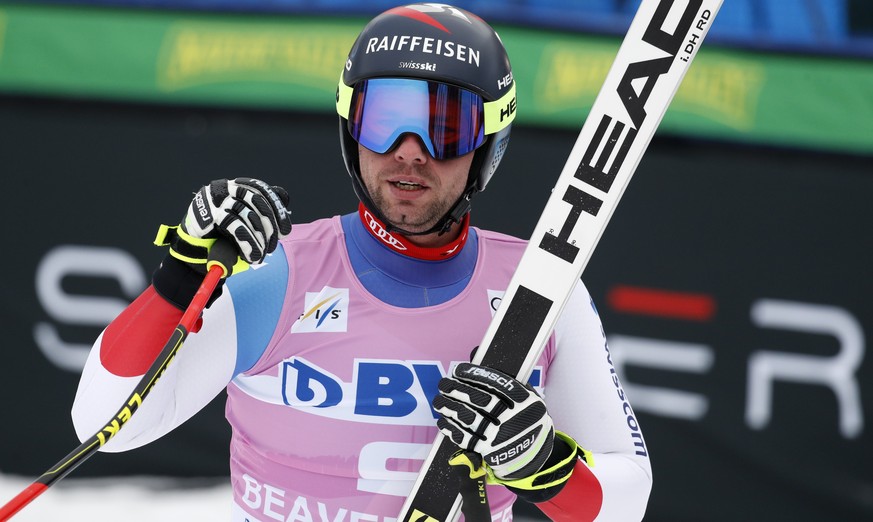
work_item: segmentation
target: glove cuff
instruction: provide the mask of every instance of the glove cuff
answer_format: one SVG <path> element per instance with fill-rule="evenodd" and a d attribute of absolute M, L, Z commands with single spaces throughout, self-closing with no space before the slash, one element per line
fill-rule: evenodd
<path fill-rule="evenodd" d="M 487 482 L 491 484 L 501 484 L 505 486 L 522 499 L 534 503 L 547 501 L 559 493 L 569 479 L 572 474 L 577 458 L 582 458 L 589 467 L 593 467 L 593 456 L 590 452 L 578 446 L 575 440 L 568 435 L 559 431 L 555 431 L 555 439 L 552 453 L 540 471 L 526 478 L 511 480 L 498 479 L 489 469 Z"/>
<path fill-rule="evenodd" d="M 188 265 L 176 258 L 169 252 L 152 275 L 152 286 L 161 297 L 182 311 L 186 310 L 203 281 L 205 274 L 197 272 Z M 207 308 L 220 296 L 225 279 L 221 279 L 207 304 Z"/>
<path fill-rule="evenodd" d="M 192 265 L 201 266 L 204 274 L 206 270 L 206 264 L 209 250 L 216 240 L 215 238 L 198 238 L 187 233 L 182 226 L 170 226 L 161 224 L 153 243 L 158 246 L 170 246 L 170 255 L 183 262 Z"/>
<path fill-rule="evenodd" d="M 161 224 L 153 242 L 157 246 L 170 246 L 169 255 L 186 264 L 192 269 L 204 275 L 210 266 L 209 254 L 211 249 L 216 242 L 218 238 L 201 238 L 190 235 L 185 230 L 183 225 L 172 226 Z M 242 272 L 248 269 L 251 265 L 238 256 L 235 263 L 232 267 L 225 267 L 229 269 L 228 275 Z"/>

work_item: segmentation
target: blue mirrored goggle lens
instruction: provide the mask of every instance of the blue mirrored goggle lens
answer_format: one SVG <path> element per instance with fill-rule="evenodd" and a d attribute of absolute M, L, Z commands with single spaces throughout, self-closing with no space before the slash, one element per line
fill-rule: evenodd
<path fill-rule="evenodd" d="M 353 89 L 348 125 L 349 131 L 355 140 L 366 148 L 381 154 L 391 150 L 403 134 L 412 133 L 419 136 L 430 154 L 437 159 L 449 159 L 465 155 L 482 145 L 485 139 L 484 124 L 484 102 L 480 95 L 460 88 L 435 82 L 407 79 L 371 79 L 358 82 Z"/>

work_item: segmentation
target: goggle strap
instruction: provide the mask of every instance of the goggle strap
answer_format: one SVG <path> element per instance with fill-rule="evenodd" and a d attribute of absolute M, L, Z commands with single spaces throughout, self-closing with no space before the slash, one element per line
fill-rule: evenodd
<path fill-rule="evenodd" d="M 485 121 L 484 133 L 487 135 L 496 133 L 504 129 L 510 125 L 515 118 L 516 110 L 516 91 L 514 82 L 509 91 L 502 97 L 492 102 L 484 102 L 484 117 Z M 354 89 L 346 84 L 340 79 L 337 90 L 336 99 L 336 107 L 337 113 L 345 119 L 349 119 L 351 105 L 351 101 Z"/>
<path fill-rule="evenodd" d="M 514 81 L 509 91 L 499 99 L 492 102 L 484 102 L 484 116 L 485 122 L 484 131 L 486 135 L 497 133 L 510 125 L 515 118 L 516 110 L 516 90 Z"/>
<path fill-rule="evenodd" d="M 351 101 L 354 89 L 351 87 L 344 84 L 341 77 L 338 85 L 336 97 L 336 108 L 339 115 L 348 120 L 350 115 Z"/>

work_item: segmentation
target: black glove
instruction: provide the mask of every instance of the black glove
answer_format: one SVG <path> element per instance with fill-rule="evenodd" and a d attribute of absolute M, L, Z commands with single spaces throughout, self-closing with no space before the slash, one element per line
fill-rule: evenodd
<path fill-rule="evenodd" d="M 235 246 L 239 256 L 230 273 L 234 273 L 247 269 L 249 263 L 261 263 L 267 254 L 275 250 L 279 240 L 291 232 L 291 224 L 288 193 L 283 189 L 252 178 L 237 178 L 233 180 L 216 180 L 197 191 L 179 226 L 162 225 L 154 242 L 160 246 L 170 245 L 169 254 L 153 277 L 153 285 L 160 294 L 181 308 L 185 308 L 202 280 L 211 246 L 220 238 L 225 238 Z"/>
<path fill-rule="evenodd" d="M 571 475 L 577 459 L 581 456 L 589 465 L 593 464 L 591 453 L 579 447 L 571 437 L 554 429 L 553 423 L 543 400 L 531 387 L 500 371 L 469 363 L 460 363 L 453 371 L 451 376 L 441 379 L 438 386 L 439 394 L 433 399 L 433 408 L 443 416 L 437 422 L 439 430 L 463 450 L 475 452 L 483 457 L 489 483 L 504 485 L 528 502 L 540 502 L 550 499 L 562 489 Z"/>
<path fill-rule="evenodd" d="M 554 429 L 552 420 L 541 397 L 530 387 L 503 372 L 469 363 L 460 363 L 455 367 L 451 376 L 441 379 L 438 386 L 439 393 L 433 400 L 433 408 L 442 415 L 437 424 L 441 432 L 462 449 L 480 454 L 496 478 L 506 480 L 524 478 L 537 472 L 551 454 L 554 438 Z"/>
<path fill-rule="evenodd" d="M 204 272 L 209 249 L 219 237 L 225 237 L 235 244 L 241 260 L 246 263 L 259 263 L 276 248 L 279 239 L 288 235 L 291 230 L 290 212 L 287 208 L 289 201 L 288 193 L 280 187 L 268 185 L 262 181 L 250 178 L 237 178 L 233 180 L 216 180 L 201 188 L 195 195 L 179 227 L 162 226 L 155 243 L 163 245 L 170 244 L 172 256 L 190 265 L 196 270 Z"/>

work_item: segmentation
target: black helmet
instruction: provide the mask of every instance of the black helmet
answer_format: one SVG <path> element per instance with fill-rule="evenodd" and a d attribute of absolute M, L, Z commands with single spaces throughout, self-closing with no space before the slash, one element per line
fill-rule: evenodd
<path fill-rule="evenodd" d="M 377 79 L 408 79 L 428 82 L 432 90 L 434 85 L 445 86 L 479 100 L 482 123 L 477 140 L 467 143 L 468 147 L 452 148 L 457 156 L 475 149 L 466 189 L 454 206 L 432 229 L 421 233 L 444 232 L 455 222 L 459 221 L 470 211 L 470 200 L 475 192 L 483 191 L 500 162 L 507 145 L 516 107 L 515 86 L 508 56 L 498 35 L 486 22 L 470 12 L 446 4 L 422 3 L 393 8 L 375 17 L 362 31 L 353 45 L 342 73 L 337 92 L 337 108 L 343 157 L 357 195 L 364 205 L 390 226 L 373 204 L 360 176 L 358 152 L 358 134 L 353 135 L 354 124 L 349 123 L 361 85 Z M 432 156 L 434 149 L 424 128 L 416 132 L 427 143 Z M 392 135 L 387 150 L 396 145 L 398 135 Z M 400 229 L 401 234 L 417 235 Z"/>

